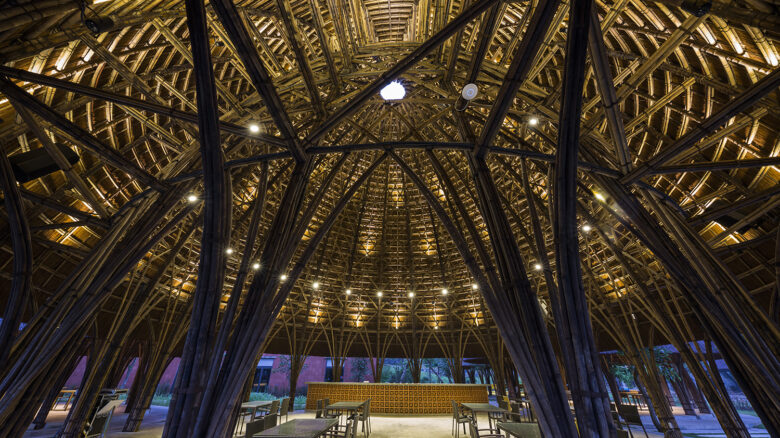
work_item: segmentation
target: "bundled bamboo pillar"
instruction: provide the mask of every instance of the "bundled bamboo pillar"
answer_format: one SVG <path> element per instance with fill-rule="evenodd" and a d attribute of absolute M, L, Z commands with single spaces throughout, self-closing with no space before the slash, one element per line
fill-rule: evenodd
<path fill-rule="evenodd" d="M 17 332 L 31 292 L 32 275 L 33 263 L 31 237 L 29 225 L 25 216 L 22 201 L 12 167 L 4 150 L 0 146 L 0 183 L 4 196 L 4 206 L 7 214 L 13 252 L 13 267 L 11 287 L 10 292 L 0 324 L 0 370 L 4 369 L 10 354 L 12 344 Z"/>
<path fill-rule="evenodd" d="M 566 396 L 536 295 L 532 290 L 523 263 L 523 258 L 519 251 L 507 219 L 500 207 L 500 197 L 484 160 L 471 154 L 467 156 L 479 198 L 480 211 L 485 219 L 497 261 L 496 265 L 502 279 L 500 290 L 493 290 L 485 275 L 476 263 L 463 236 L 439 203 L 436 197 L 404 160 L 391 152 L 392 156 L 410 178 L 442 222 L 475 279 L 504 340 L 511 357 L 518 369 L 539 417 L 541 429 L 545 435 L 565 437 L 577 436 Z M 497 277 L 496 272 L 488 269 L 488 276 Z"/>
<path fill-rule="evenodd" d="M 34 429 L 40 429 L 45 426 L 47 417 L 52 408 L 59 398 L 60 392 L 82 358 L 81 354 L 81 349 L 76 349 L 71 351 L 71 356 L 69 361 L 62 361 L 56 378 L 52 380 L 52 384 L 33 421 Z"/>

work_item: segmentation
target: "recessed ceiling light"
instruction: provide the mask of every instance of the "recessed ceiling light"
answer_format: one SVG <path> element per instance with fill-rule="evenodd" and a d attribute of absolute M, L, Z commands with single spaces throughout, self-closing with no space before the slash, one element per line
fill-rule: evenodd
<path fill-rule="evenodd" d="M 383 88 L 380 92 L 380 94 L 384 100 L 398 100 L 402 99 L 405 95 L 405 89 L 402 84 L 398 81 L 392 81 Z"/>
<path fill-rule="evenodd" d="M 477 95 L 478 93 L 478 89 L 477 85 L 473 83 L 468 83 L 470 84 L 465 85 L 463 89 L 461 94 L 464 99 L 469 101 L 474 99 Z"/>
<path fill-rule="evenodd" d="M 251 133 L 259 133 L 260 131 L 260 126 L 257 124 L 254 123 L 249 125 L 249 129 Z"/>

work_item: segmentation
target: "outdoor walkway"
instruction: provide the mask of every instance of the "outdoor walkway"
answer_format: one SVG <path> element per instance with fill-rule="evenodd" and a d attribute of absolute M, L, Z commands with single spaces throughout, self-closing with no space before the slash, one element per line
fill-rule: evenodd
<path fill-rule="evenodd" d="M 373 415 L 372 420 L 372 438 L 449 438 L 451 429 L 450 415 L 430 416 L 381 416 Z M 123 433 L 121 430 L 127 417 L 125 413 L 116 414 L 111 423 L 107 437 L 160 438 L 167 411 L 166 407 L 153 406 L 147 414 L 139 432 L 135 433 Z M 697 438 L 718 438 L 725 437 L 713 415 L 703 415 L 698 419 L 691 416 L 684 416 L 680 407 L 680 412 L 675 411 L 678 422 L 686 437 Z M 37 431 L 29 430 L 24 436 L 28 438 L 48 438 L 54 436 L 65 418 L 65 411 L 56 411 L 50 414 L 45 428 Z M 769 434 L 763 429 L 756 428 L 761 423 L 756 416 L 743 415 L 743 420 L 750 429 L 751 438 L 768 438 Z M 656 432 L 648 415 L 643 415 L 643 421 L 651 438 L 662 438 L 662 434 Z M 314 414 L 298 411 L 289 418 L 313 418 Z M 639 438 L 645 437 L 640 427 L 633 427 L 634 437 Z M 480 424 L 486 424 L 487 420 L 480 418 Z"/>

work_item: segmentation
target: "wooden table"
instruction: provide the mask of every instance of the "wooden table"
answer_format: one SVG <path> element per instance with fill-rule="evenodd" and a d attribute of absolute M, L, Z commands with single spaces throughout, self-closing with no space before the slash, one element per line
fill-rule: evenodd
<path fill-rule="evenodd" d="M 339 423 L 337 419 L 324 419 L 294 419 L 277 426 L 271 428 L 254 435 L 254 437 L 274 437 L 297 438 L 314 438 L 319 437 Z"/>
<path fill-rule="evenodd" d="M 507 410 L 489 403 L 462 403 L 461 406 L 475 414 L 481 413 L 485 413 L 488 415 L 489 425 L 492 430 L 493 427 L 493 418 L 491 414 L 495 414 L 498 413 L 503 414 L 508 412 Z M 475 417 L 476 420 L 476 414 Z"/>
<path fill-rule="evenodd" d="M 362 407 L 365 401 L 343 401 L 339 402 L 333 403 L 325 407 L 326 412 L 331 411 L 337 411 L 341 413 L 345 411 L 349 413 L 355 412 Z M 340 421 L 341 416 L 339 416 Z"/>
<path fill-rule="evenodd" d="M 243 411 L 247 411 L 252 410 L 252 418 L 254 419 L 255 415 L 259 409 L 269 406 L 273 403 L 273 401 L 265 400 L 254 401 L 246 402 L 242 403 L 241 408 Z"/>
<path fill-rule="evenodd" d="M 497 427 L 500 431 L 504 431 L 509 435 L 519 438 L 541 438 L 541 433 L 537 423 L 527 423 L 505 422 L 498 422 Z"/>

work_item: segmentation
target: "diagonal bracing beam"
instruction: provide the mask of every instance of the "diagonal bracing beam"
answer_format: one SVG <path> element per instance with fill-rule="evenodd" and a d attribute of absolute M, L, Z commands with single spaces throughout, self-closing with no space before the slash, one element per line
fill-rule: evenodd
<path fill-rule="evenodd" d="M 520 86 L 526 79 L 528 73 L 532 67 L 532 63 L 527 61 L 533 60 L 544 42 L 544 38 L 552 21 L 559 4 L 559 0 L 541 0 L 534 11 L 525 36 L 514 55 L 511 63 L 483 129 L 474 150 L 477 157 L 482 158 L 487 154 L 490 145 L 498 134 L 505 116 L 515 97 Z"/>
<path fill-rule="evenodd" d="M 253 84 L 268 108 L 270 114 L 286 143 L 293 157 L 300 162 L 305 161 L 305 154 L 301 146 L 292 123 L 279 95 L 274 87 L 270 76 L 259 56 L 252 39 L 244 25 L 241 16 L 232 0 L 215 0 L 211 4 L 227 33 L 252 80 Z"/>
<path fill-rule="evenodd" d="M 0 92 L 24 106 L 29 110 L 50 123 L 77 144 L 97 155 L 103 161 L 123 171 L 136 178 L 142 183 L 159 191 L 164 191 L 167 187 L 150 174 L 135 164 L 126 159 L 115 150 L 104 144 L 87 131 L 73 123 L 4 77 L 0 77 Z"/>

